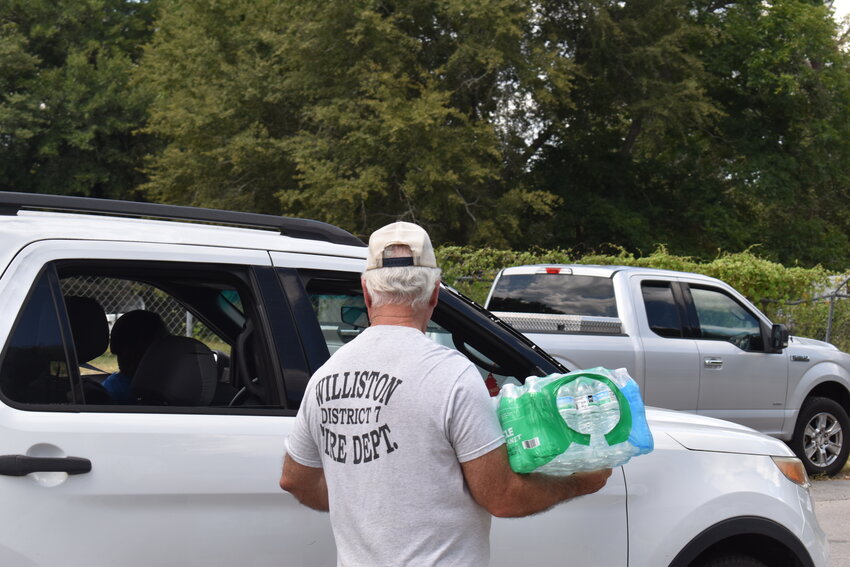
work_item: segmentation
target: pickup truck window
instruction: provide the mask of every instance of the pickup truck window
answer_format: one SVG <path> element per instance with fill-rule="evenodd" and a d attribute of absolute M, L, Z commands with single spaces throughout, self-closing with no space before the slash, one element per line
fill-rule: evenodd
<path fill-rule="evenodd" d="M 679 309 L 676 303 L 670 282 L 645 281 L 640 284 L 649 326 L 652 331 L 661 337 L 683 337 L 682 324 Z"/>
<path fill-rule="evenodd" d="M 758 319 L 731 297 L 720 291 L 713 289 L 690 286 L 690 290 L 700 327 L 701 338 L 715 340 L 727 341 L 746 351 L 764 351 L 764 344 Z"/>
<path fill-rule="evenodd" d="M 610 278 L 567 274 L 541 274 L 503 274 L 498 281 L 488 304 L 488 310 L 500 312 L 517 312 L 547 314 L 560 314 L 582 316 L 618 317 L 613 282 Z"/>

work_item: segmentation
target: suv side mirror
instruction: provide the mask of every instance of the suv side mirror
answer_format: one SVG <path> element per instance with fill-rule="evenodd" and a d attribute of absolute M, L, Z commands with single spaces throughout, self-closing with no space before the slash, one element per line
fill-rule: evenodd
<path fill-rule="evenodd" d="M 787 327 L 783 324 L 773 324 L 771 330 L 771 346 L 774 352 L 780 352 L 786 348 L 787 348 L 789 339 L 789 333 Z"/>

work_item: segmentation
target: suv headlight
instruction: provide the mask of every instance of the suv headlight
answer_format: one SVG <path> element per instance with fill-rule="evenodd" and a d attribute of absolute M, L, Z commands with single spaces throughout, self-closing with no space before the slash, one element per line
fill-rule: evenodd
<path fill-rule="evenodd" d="M 802 462 L 798 457 L 776 456 L 771 457 L 773 461 L 786 478 L 798 485 L 807 489 L 810 487 L 810 481 Z"/>

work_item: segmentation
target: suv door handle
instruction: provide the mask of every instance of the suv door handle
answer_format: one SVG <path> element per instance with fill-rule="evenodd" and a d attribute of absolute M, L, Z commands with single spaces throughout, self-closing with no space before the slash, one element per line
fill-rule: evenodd
<path fill-rule="evenodd" d="M 75 457 L 62 457 L 58 458 L 40 457 L 32 457 L 24 455 L 0 455 L 0 475 L 13 476 L 23 476 L 35 472 L 64 472 L 70 475 L 87 473 L 91 471 L 91 461 L 85 458 Z"/>
<path fill-rule="evenodd" d="M 723 360 L 720 358 L 704 358 L 704 366 L 707 368 L 720 368 L 723 364 Z"/>

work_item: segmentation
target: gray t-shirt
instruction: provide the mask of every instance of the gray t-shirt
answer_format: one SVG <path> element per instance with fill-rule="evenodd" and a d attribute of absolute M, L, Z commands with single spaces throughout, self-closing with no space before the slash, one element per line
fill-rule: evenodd
<path fill-rule="evenodd" d="M 489 558 L 490 514 L 469 495 L 460 464 L 492 451 L 505 441 L 483 379 L 474 366 L 458 352 L 433 342 L 415 328 L 381 325 L 369 328 L 339 350 L 311 377 L 287 447 L 290 457 L 302 465 L 324 469 L 330 500 L 330 516 L 341 566 L 487 565 Z"/>

